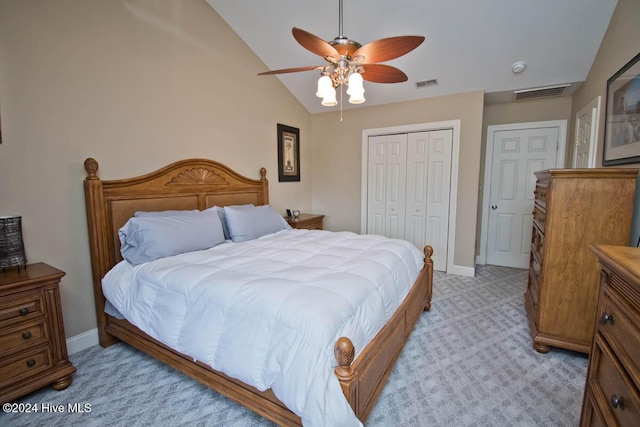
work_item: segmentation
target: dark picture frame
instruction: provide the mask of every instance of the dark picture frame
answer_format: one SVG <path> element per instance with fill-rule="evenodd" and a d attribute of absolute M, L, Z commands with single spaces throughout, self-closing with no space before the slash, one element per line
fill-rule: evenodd
<path fill-rule="evenodd" d="M 603 165 L 607 166 L 634 163 L 640 163 L 640 53 L 626 64 L 607 81 L 607 87 L 604 144 L 603 155 Z"/>
<path fill-rule="evenodd" d="M 300 146 L 299 129 L 294 127 L 289 126 L 277 123 L 278 147 L 278 177 L 280 182 L 300 182 Z"/>

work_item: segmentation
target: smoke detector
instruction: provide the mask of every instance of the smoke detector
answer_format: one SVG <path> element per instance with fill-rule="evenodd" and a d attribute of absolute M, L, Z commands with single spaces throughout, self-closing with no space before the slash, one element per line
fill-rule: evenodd
<path fill-rule="evenodd" d="M 517 74 L 520 73 L 522 73 L 525 69 L 527 64 L 523 61 L 519 61 L 512 64 L 512 71 Z"/>

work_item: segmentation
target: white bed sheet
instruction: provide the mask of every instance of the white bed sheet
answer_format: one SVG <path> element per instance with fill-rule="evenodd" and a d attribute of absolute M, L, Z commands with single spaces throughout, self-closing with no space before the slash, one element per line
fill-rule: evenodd
<path fill-rule="evenodd" d="M 261 390 L 271 388 L 277 397 L 302 419 L 304 426 L 345 426 L 360 425 L 342 392 L 333 371 L 336 363 L 332 348 L 340 336 L 350 337 L 357 351 L 362 350 L 394 313 L 407 294 L 423 266 L 423 254 L 409 242 L 373 235 L 291 229 L 241 243 L 224 243 L 213 248 L 170 257 L 135 266 L 122 260 L 102 280 L 104 295 L 125 318 L 149 335 L 176 350 Z"/>

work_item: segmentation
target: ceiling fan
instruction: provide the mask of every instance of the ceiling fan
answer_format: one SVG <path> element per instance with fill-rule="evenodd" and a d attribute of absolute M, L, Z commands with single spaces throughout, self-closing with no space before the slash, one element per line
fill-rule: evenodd
<path fill-rule="evenodd" d="M 317 96 L 323 98 L 322 105 L 333 106 L 337 104 L 336 95 L 336 88 L 344 84 L 348 86 L 347 93 L 350 97 L 349 102 L 355 104 L 365 102 L 363 80 L 378 83 L 397 83 L 407 81 L 408 78 L 405 73 L 394 67 L 380 63 L 394 59 L 404 55 L 415 49 L 426 39 L 422 36 L 402 36 L 380 39 L 364 45 L 343 36 L 343 13 L 342 0 L 339 0 L 339 36 L 328 42 L 304 30 L 293 27 L 292 33 L 297 42 L 311 52 L 321 56 L 329 64 L 314 66 L 307 66 L 275 70 L 259 73 L 259 75 L 273 75 L 315 70 L 321 70 L 321 76 L 318 82 Z"/>

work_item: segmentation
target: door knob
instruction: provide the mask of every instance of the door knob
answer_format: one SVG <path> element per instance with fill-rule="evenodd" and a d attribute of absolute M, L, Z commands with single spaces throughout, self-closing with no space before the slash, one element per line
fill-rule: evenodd
<path fill-rule="evenodd" d="M 497 205 L 493 204 L 495 205 L 491 205 L 491 209 L 496 210 L 497 209 Z"/>

